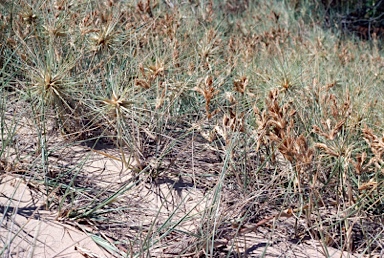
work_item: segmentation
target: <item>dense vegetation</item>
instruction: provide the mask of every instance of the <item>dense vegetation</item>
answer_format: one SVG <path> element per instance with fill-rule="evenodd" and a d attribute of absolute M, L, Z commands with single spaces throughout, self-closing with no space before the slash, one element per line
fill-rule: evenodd
<path fill-rule="evenodd" d="M 226 254 L 238 257 L 246 253 L 246 244 L 253 246 L 248 234 L 278 235 L 283 240 L 296 240 L 298 244 L 308 238 L 320 243 L 325 256 L 330 256 L 329 247 L 358 254 L 378 254 L 383 251 L 384 167 L 384 100 L 383 96 L 384 60 L 380 35 L 369 27 L 369 37 L 361 37 L 354 28 L 340 29 L 340 16 L 351 15 L 359 1 L 350 1 L 351 12 L 340 12 L 346 5 L 306 1 L 192 1 L 98 1 L 61 1 L 0 1 L 0 142 L 0 175 L 22 178 L 32 190 L 44 194 L 46 209 L 55 212 L 58 221 L 82 227 L 91 225 L 98 240 L 115 257 L 181 255 L 202 256 Z M 119 177 L 104 183 L 100 173 L 108 173 L 108 166 L 92 173 L 88 170 L 93 164 L 92 154 L 107 158 L 119 165 Z M 2 238 L 1 254 L 12 251 L 12 239 Z M 160 203 L 156 206 L 145 198 L 156 193 Z M 166 195 L 161 190 L 165 184 L 170 189 Z M 281 224 L 285 220 L 294 222 L 289 225 Z M 373 6 L 382 1 L 368 1 Z"/>

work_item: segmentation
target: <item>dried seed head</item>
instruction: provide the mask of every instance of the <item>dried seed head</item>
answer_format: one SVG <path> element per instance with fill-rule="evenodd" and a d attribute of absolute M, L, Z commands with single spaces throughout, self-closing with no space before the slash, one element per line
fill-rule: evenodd
<path fill-rule="evenodd" d="M 236 91 L 243 94 L 244 93 L 248 83 L 248 79 L 245 76 L 241 77 L 241 78 L 234 81 L 234 85 L 235 91 Z"/>
<path fill-rule="evenodd" d="M 139 86 L 145 89 L 149 89 L 151 87 L 149 82 L 147 80 L 143 79 L 136 79 L 135 82 L 135 86 Z"/>
<path fill-rule="evenodd" d="M 212 76 L 207 76 L 205 80 L 205 84 L 206 88 L 211 88 L 212 86 L 213 80 Z"/>

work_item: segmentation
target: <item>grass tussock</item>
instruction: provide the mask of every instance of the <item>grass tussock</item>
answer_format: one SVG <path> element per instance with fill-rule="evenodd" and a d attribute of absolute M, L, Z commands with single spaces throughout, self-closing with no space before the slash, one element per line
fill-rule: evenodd
<path fill-rule="evenodd" d="M 0 162 L 1 184 L 7 184 L 6 177 L 20 178 L 30 189 L 44 195 L 44 209 L 54 212 L 58 221 L 75 226 L 91 235 L 94 241 L 115 257 L 216 256 L 241 257 L 256 251 L 268 257 L 268 247 L 280 241 L 294 241 L 299 245 L 311 240 L 321 245 L 320 253 L 331 257 L 330 247 L 360 255 L 377 255 L 383 252 L 384 167 L 383 73 L 384 61 L 381 40 L 362 41 L 352 36 L 345 37 L 322 27 L 321 21 L 308 18 L 308 12 L 295 10 L 294 5 L 278 1 L 149 1 L 18 1 L 0 2 L 0 142 Z M 2 237 L 1 255 L 14 251 L 14 237 Z M 1 221 L 6 221 L 6 210 L 12 206 L 7 201 Z M 260 241 L 266 244 L 258 248 Z"/>

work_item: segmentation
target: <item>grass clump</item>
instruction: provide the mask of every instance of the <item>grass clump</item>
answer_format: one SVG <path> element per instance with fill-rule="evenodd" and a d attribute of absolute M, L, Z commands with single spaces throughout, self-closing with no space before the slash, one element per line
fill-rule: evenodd
<path fill-rule="evenodd" d="M 308 248 L 307 242 L 320 244 L 319 252 L 328 257 L 336 250 L 362 255 L 376 255 L 383 252 L 383 212 L 384 205 L 382 80 L 383 56 L 380 40 L 362 41 L 352 37 L 344 37 L 323 27 L 304 10 L 302 16 L 283 1 L 208 1 L 181 3 L 170 1 L 87 1 L 21 1 L 1 4 L 0 35 L 0 69 L 1 183 L 5 187 L 8 177 L 20 179 L 30 191 L 40 194 L 44 202 L 35 212 L 45 209 L 54 213 L 57 221 L 74 226 L 90 235 L 97 244 L 116 257 L 167 256 L 269 256 L 273 245 L 281 254 L 290 255 L 280 244 L 295 242 L 296 247 Z M 2 254 L 14 252 L 17 236 L 8 235 L 1 246 Z M 13 205 L 11 195 L 8 199 L 2 221 L 8 221 L 7 212 Z M 4 223 L 3 229 L 11 233 L 12 225 Z"/>

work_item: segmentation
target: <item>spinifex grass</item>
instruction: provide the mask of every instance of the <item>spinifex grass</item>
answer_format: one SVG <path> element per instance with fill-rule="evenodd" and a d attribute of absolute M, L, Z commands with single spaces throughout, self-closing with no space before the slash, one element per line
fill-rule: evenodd
<path fill-rule="evenodd" d="M 126 168 L 131 168 L 131 158 L 126 159 L 125 154 L 124 147 L 129 146 L 132 153 L 137 153 L 140 151 L 133 138 L 129 138 L 130 135 L 134 135 L 137 130 L 135 122 L 128 127 L 127 121 L 131 115 L 132 110 L 131 107 L 134 101 L 129 100 L 129 96 L 132 91 L 130 88 L 134 85 L 118 85 L 119 82 L 115 82 L 116 79 L 110 78 L 108 81 L 108 97 L 101 100 L 101 108 L 97 110 L 98 114 L 102 120 L 99 120 L 100 123 L 105 123 L 105 128 L 111 128 L 116 131 L 116 137 L 115 142 L 120 151 L 122 162 Z M 139 156 L 135 154 L 135 160 L 138 161 Z M 125 132 L 130 127 L 132 131 Z"/>
<path fill-rule="evenodd" d="M 58 214 L 59 221 L 76 225 L 85 230 L 84 223 L 93 226 L 93 239 L 116 256 L 167 256 L 179 241 L 183 243 L 175 255 L 240 256 L 251 246 L 266 244 L 262 255 L 267 256 L 271 242 L 255 243 L 251 235 L 273 240 L 279 234 L 279 239 L 300 241 L 308 238 L 321 243 L 323 254 L 331 255 L 330 246 L 351 252 L 376 253 L 381 252 L 383 232 L 373 228 L 383 222 L 383 144 L 381 136 L 383 129 L 383 93 L 381 89 L 383 57 L 379 41 L 367 42 L 345 38 L 322 28 L 310 10 L 322 10 L 306 1 L 300 1 L 300 10 L 288 1 L 201 1 L 197 3 L 178 3 L 174 1 L 81 1 L 73 2 L 32 0 L 0 5 L 6 9 L 1 15 L 1 83 L 0 118 L 2 148 L 0 152 L 8 165 L 17 162 L 5 154 L 18 145 L 18 162 L 32 165 L 23 167 L 22 175 L 33 189 L 44 189 L 49 208 Z M 95 165 L 91 155 L 108 159 L 100 168 L 90 171 Z M 29 131 L 30 146 L 21 140 L 26 134 L 24 124 L 33 125 Z M 112 179 L 111 162 L 118 168 L 119 175 Z M 16 117 L 10 118 L 4 111 L 14 108 Z M 18 123 L 19 114 L 30 114 Z M 14 135 L 22 133 L 14 146 Z M 7 169 L 7 173 L 18 174 L 17 170 Z"/>

